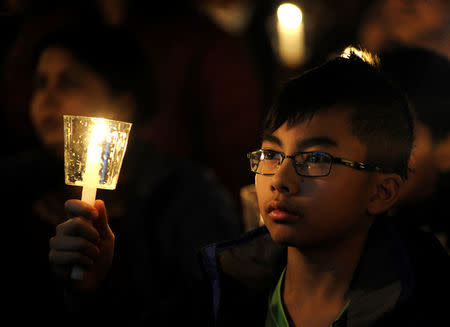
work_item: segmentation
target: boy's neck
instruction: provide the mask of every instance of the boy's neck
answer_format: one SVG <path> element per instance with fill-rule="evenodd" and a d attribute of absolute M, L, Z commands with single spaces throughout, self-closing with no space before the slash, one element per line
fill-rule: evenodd
<path fill-rule="evenodd" d="M 346 296 L 356 268 L 363 251 L 368 232 L 372 222 L 361 228 L 349 238 L 327 246 L 304 249 L 289 246 L 288 250 L 287 265 L 283 293 L 283 298 L 299 301 L 313 297 L 318 298 L 344 300 Z"/>

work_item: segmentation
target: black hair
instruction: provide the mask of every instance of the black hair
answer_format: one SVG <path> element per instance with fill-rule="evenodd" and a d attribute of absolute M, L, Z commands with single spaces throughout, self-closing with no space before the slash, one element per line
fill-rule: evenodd
<path fill-rule="evenodd" d="M 408 172 L 408 165 L 414 134 L 412 113 L 407 99 L 400 89 L 394 86 L 379 69 L 377 58 L 364 51 L 349 46 L 342 55 L 304 73 L 300 76 L 287 82 L 267 114 L 263 132 L 267 134 L 271 134 L 286 122 L 290 126 L 312 119 L 317 112 L 328 110 L 339 110 L 350 113 L 350 121 L 351 131 L 367 148 L 367 162 L 382 168 L 384 172 L 393 172 L 406 179 Z"/>
<path fill-rule="evenodd" d="M 434 142 L 438 142 L 447 137 L 450 131 L 450 94 L 449 90 L 450 80 L 450 60 L 447 58 L 431 50 L 417 47 L 403 46 L 398 46 L 393 49 L 380 53 L 381 64 L 385 73 L 391 78 L 391 80 L 404 90 L 410 100 L 417 119 L 423 123 L 430 129 Z"/>
<path fill-rule="evenodd" d="M 33 67 L 36 68 L 40 56 L 45 49 L 54 46 L 66 49 L 78 60 L 100 75 L 108 84 L 113 94 L 117 95 L 128 92 L 132 95 L 136 103 L 137 121 L 145 120 L 154 114 L 154 100 L 152 75 L 147 56 L 144 49 L 135 36 L 126 30 L 100 23 L 86 22 L 82 24 L 73 24 L 46 34 L 38 43 L 34 50 L 33 57 Z"/>

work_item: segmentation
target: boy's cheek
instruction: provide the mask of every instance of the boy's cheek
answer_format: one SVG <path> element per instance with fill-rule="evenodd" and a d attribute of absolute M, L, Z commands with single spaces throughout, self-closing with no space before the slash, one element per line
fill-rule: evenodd
<path fill-rule="evenodd" d="M 265 198 L 269 197 L 270 189 L 268 184 L 266 183 L 269 183 L 269 177 L 256 174 L 255 175 L 255 187 L 258 204 L 260 212 L 262 213 L 264 209 L 264 203 L 267 199 Z M 264 180 L 260 179 L 264 178 Z"/>
<path fill-rule="evenodd" d="M 259 199 L 260 195 L 261 192 L 262 194 L 262 188 L 261 190 L 262 184 L 260 180 L 261 176 L 262 175 L 255 174 L 255 187 L 256 193 Z"/>

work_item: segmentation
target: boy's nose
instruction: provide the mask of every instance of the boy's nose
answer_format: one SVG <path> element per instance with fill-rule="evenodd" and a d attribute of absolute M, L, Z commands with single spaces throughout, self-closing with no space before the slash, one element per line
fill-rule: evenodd
<path fill-rule="evenodd" d="M 292 195 L 298 193 L 300 189 L 299 185 L 300 183 L 300 176 L 296 172 L 294 168 L 292 163 L 292 159 L 286 158 L 272 177 L 271 186 L 271 191 L 273 192 L 277 191 L 286 195 Z"/>

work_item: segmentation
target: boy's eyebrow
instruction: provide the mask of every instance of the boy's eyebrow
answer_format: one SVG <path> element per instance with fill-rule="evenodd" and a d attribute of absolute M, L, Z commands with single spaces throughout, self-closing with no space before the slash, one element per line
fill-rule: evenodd
<path fill-rule="evenodd" d="M 297 142 L 297 147 L 298 149 L 302 149 L 314 146 L 321 146 L 336 147 L 338 146 L 337 142 L 330 138 L 326 136 L 317 136 L 315 137 L 307 138 Z"/>
<path fill-rule="evenodd" d="M 317 136 L 315 137 L 307 138 L 300 141 L 296 144 L 297 149 L 301 150 L 302 149 L 314 146 L 321 146 L 336 147 L 338 146 L 337 142 L 326 136 Z M 263 141 L 267 141 L 273 143 L 277 145 L 282 146 L 282 141 L 277 137 L 272 134 L 263 134 Z"/>
<path fill-rule="evenodd" d="M 263 136 L 262 141 L 267 141 L 273 143 L 277 145 L 282 146 L 282 143 L 280 139 L 272 134 L 266 133 L 264 133 Z"/>

